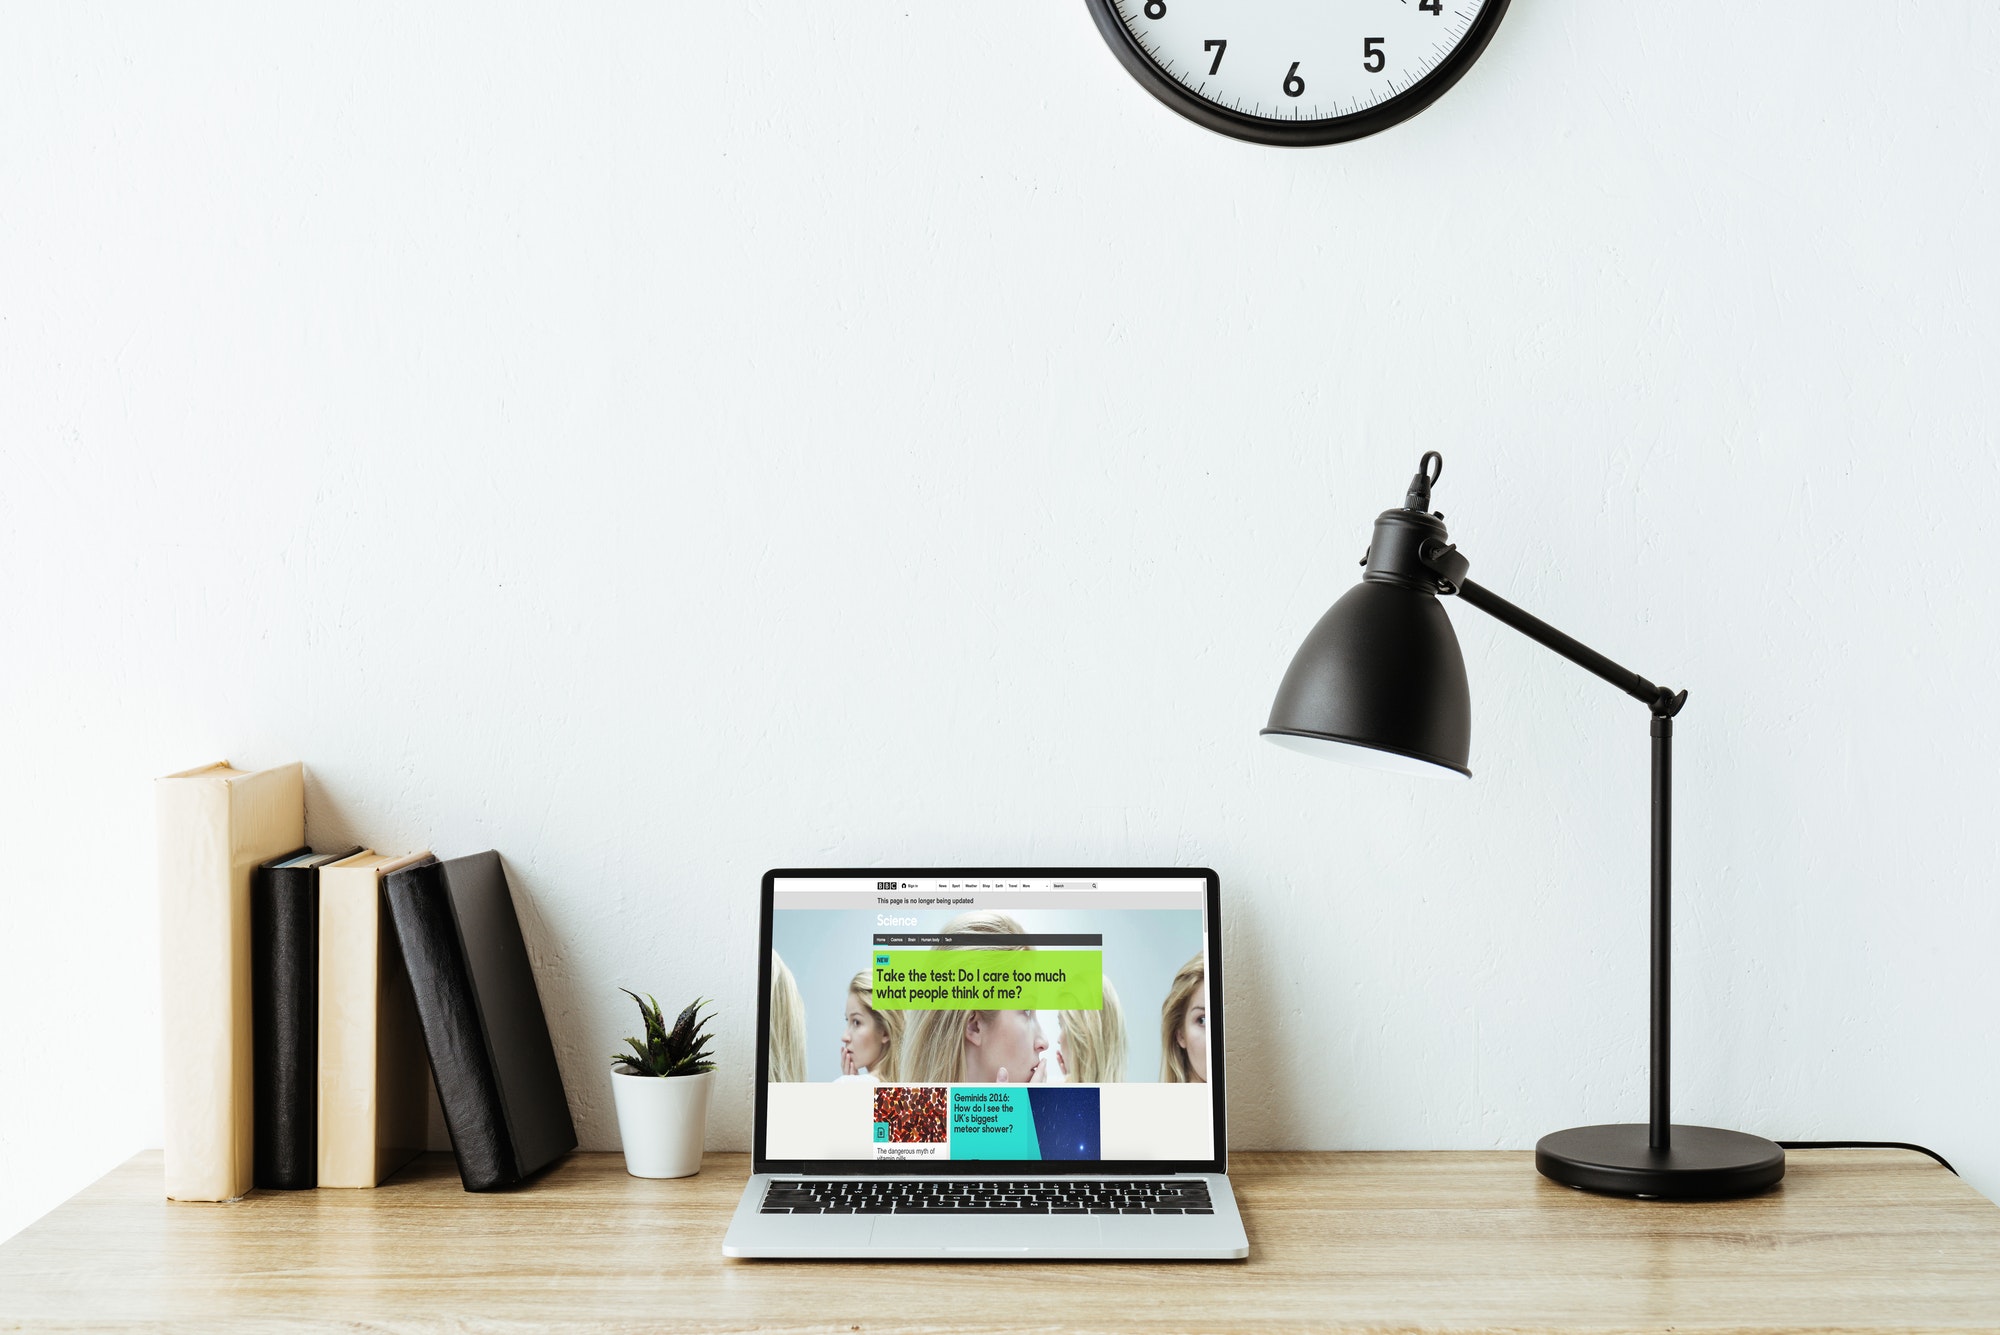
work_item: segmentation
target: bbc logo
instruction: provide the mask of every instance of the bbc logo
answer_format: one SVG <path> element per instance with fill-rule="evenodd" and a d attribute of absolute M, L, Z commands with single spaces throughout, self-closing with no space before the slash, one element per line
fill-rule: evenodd
<path fill-rule="evenodd" d="M 899 883 L 895 881 L 877 881 L 877 887 L 878 891 L 887 891 L 899 889 Z"/>

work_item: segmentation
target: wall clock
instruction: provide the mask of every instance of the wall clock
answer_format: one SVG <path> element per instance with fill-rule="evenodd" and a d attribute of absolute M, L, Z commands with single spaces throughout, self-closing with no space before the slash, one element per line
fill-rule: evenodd
<path fill-rule="evenodd" d="M 1286 146 L 1311 146 L 1352 140 L 1395 125 L 1424 109 L 1451 87 L 1481 55 L 1506 10 L 1508 0 L 1085 0 L 1106 42 L 1139 83 L 1174 110 L 1207 128 L 1247 141 Z"/>

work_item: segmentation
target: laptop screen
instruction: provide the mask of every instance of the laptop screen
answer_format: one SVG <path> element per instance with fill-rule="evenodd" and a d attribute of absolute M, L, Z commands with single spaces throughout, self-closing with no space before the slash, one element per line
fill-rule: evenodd
<path fill-rule="evenodd" d="M 1210 1018 L 1210 872 L 1046 872 L 771 873 L 762 1155 L 772 1161 L 867 1165 L 878 1171 L 966 1162 L 1202 1162 L 1217 1158 L 1215 1079 L 1220 1080 L 1219 1015 Z"/>

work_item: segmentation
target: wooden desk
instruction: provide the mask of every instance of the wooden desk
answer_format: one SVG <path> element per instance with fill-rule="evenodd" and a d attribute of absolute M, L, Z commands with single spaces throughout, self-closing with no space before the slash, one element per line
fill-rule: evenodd
<path fill-rule="evenodd" d="M 719 1241 L 748 1169 L 745 1155 L 711 1155 L 699 1178 L 657 1184 L 627 1177 L 617 1154 L 576 1154 L 531 1188 L 502 1196 L 462 1193 L 448 1156 L 430 1155 L 380 1190 L 261 1193 L 232 1206 L 165 1203 L 158 1152 L 141 1154 L 0 1248 L 0 1330 L 86 1328 L 462 1330 L 986 1330 L 1748 1331 L 2000 1329 L 2000 1210 L 1931 1161 L 1907 1152 L 1797 1152 L 1783 1187 L 1761 1198 L 1727 1204 L 1630 1203 L 1582 1195 L 1543 1181 L 1522 1153 L 1241 1154 L 1232 1161 L 1253 1255 L 1240 1263 L 810 1263 L 725 1261 Z"/>

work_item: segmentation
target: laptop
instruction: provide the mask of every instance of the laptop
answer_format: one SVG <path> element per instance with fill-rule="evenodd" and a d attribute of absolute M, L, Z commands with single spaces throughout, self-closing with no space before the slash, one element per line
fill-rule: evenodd
<path fill-rule="evenodd" d="M 1224 1053 L 1218 876 L 1208 869 L 979 869 L 773 869 L 762 881 L 753 1172 L 723 1242 L 725 1256 L 752 1258 L 1232 1259 L 1248 1257 L 1248 1242 L 1226 1172 Z"/>

